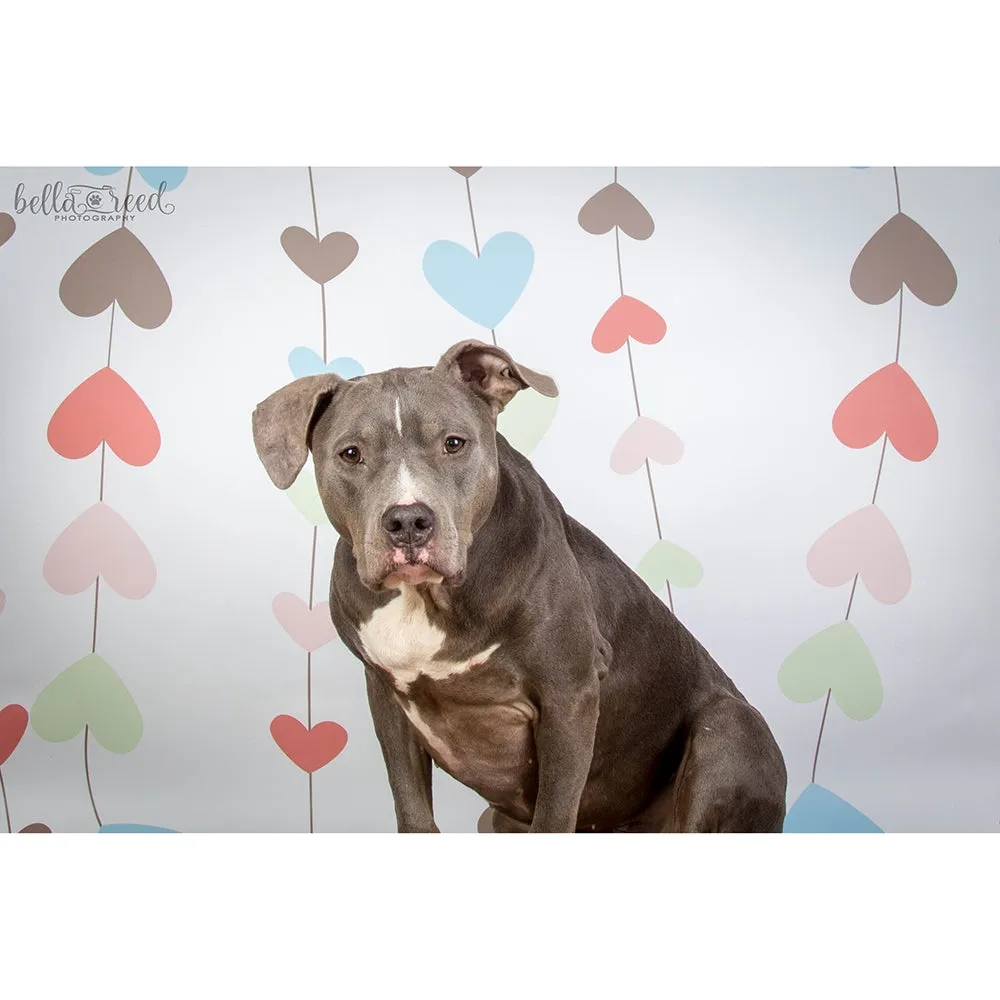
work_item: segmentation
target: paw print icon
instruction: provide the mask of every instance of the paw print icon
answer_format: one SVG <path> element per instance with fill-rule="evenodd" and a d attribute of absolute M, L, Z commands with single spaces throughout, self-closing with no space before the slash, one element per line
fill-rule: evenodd
<path fill-rule="evenodd" d="M 98 187 L 87 185 L 79 184 L 67 187 L 67 196 L 71 198 L 73 203 L 73 209 L 78 216 L 86 213 L 101 214 L 111 214 L 118 211 L 118 200 L 114 188 L 108 184 Z"/>

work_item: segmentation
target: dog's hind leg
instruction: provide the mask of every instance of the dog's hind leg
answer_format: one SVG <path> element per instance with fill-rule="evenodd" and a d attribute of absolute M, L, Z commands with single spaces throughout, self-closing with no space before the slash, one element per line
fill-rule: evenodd
<path fill-rule="evenodd" d="M 674 811 L 666 829 L 678 832 L 781 832 L 785 816 L 787 776 L 783 757 L 768 727 L 758 712 L 740 698 L 726 694 L 707 703 L 692 716 L 685 752 L 674 784 Z"/>

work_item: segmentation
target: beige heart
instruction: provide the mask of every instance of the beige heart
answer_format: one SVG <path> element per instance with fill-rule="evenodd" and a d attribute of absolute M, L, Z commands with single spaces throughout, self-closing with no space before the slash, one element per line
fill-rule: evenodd
<path fill-rule="evenodd" d="M 16 224 L 14 218 L 7 213 L 0 213 L 0 246 L 2 246 L 9 240 L 16 230 Z"/>
<path fill-rule="evenodd" d="M 451 169 L 464 177 L 468 179 L 482 168 L 478 166 L 453 166 Z"/>
<path fill-rule="evenodd" d="M 283 231 L 280 242 L 290 260 L 304 273 L 318 283 L 324 284 L 344 271 L 355 259 L 359 250 L 358 242 L 347 233 L 341 232 L 328 233 L 320 242 L 313 234 L 298 226 L 290 226 Z"/>
<path fill-rule="evenodd" d="M 897 294 L 905 283 L 917 298 L 929 305 L 940 306 L 952 299 L 957 287 L 957 276 L 951 261 L 930 234 L 911 218 L 900 212 L 893 216 L 869 239 L 856 258 L 850 276 L 851 287 L 857 297 L 868 304 L 877 305 L 887 302 Z"/>
<path fill-rule="evenodd" d="M 81 317 L 95 316 L 107 309 L 115 300 L 128 319 L 143 329 L 153 329 L 161 325 L 171 313 L 172 301 L 170 290 L 160 269 L 142 242 L 127 228 L 119 227 L 85 250 L 70 266 L 62 278 L 59 289 L 60 299 L 70 312 Z"/>
<path fill-rule="evenodd" d="M 579 225 L 589 233 L 596 235 L 607 233 L 616 226 L 633 239 L 640 240 L 648 239 L 654 231 L 654 223 L 648 211 L 632 193 L 616 181 L 596 192 L 582 207 L 578 216 Z"/>

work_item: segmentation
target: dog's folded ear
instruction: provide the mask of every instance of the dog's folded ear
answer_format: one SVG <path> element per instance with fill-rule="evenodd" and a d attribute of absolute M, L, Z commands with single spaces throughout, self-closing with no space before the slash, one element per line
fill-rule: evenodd
<path fill-rule="evenodd" d="M 443 355 L 437 364 L 435 370 L 452 376 L 467 384 L 478 395 L 487 400 L 498 414 L 520 390 L 530 387 L 546 397 L 558 397 L 558 387 L 553 379 L 514 361 L 508 353 L 497 346 L 474 340 L 467 340 L 456 344 Z"/>
<path fill-rule="evenodd" d="M 253 437 L 257 453 L 273 483 L 280 489 L 287 489 L 294 483 L 308 456 L 312 427 L 322 411 L 345 381 L 335 374 L 322 374 L 300 378 L 278 390 L 257 405 L 252 416 Z"/>

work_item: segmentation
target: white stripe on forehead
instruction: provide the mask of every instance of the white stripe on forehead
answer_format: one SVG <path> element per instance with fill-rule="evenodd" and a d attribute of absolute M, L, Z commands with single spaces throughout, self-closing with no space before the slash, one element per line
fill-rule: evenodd
<path fill-rule="evenodd" d="M 401 402 L 399 397 L 397 396 L 395 403 L 395 418 L 396 428 L 401 438 L 403 433 L 402 429 L 401 408 Z"/>

